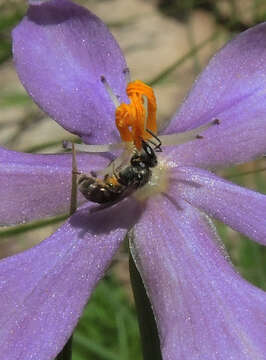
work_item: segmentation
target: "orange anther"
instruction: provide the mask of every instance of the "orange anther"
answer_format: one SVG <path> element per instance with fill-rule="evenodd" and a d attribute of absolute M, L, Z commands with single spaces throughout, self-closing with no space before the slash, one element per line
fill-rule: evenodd
<path fill-rule="evenodd" d="M 127 94 L 130 100 L 130 104 L 122 103 L 116 110 L 116 125 L 120 133 L 122 140 L 127 142 L 132 141 L 138 150 L 141 150 L 142 145 L 141 141 L 151 138 L 151 135 L 145 130 L 148 129 L 157 134 L 156 113 L 156 101 L 154 93 L 151 87 L 138 80 L 133 82 L 128 83 L 127 90 Z M 144 104 L 144 95 L 147 99 L 147 114 Z"/>

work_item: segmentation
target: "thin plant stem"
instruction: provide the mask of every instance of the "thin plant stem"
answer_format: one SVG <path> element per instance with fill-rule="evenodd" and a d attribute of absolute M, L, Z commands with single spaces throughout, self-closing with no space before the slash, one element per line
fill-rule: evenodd
<path fill-rule="evenodd" d="M 71 192 L 70 211 L 70 215 L 74 214 L 77 208 L 77 181 L 78 171 L 77 166 L 76 155 L 75 146 L 73 142 L 72 145 L 72 181 Z"/>
<path fill-rule="evenodd" d="M 133 290 L 138 319 L 142 344 L 143 360 L 162 360 L 159 337 L 157 328 L 153 313 L 150 302 L 148 297 L 140 275 L 136 267 L 136 266 L 133 258 L 129 250 L 129 267 L 132 290 Z"/>
<path fill-rule="evenodd" d="M 76 158 L 76 154 L 75 147 L 74 143 L 72 143 L 72 178 L 71 195 L 70 206 L 70 210 L 69 212 L 70 216 L 74 214 L 77 209 L 77 178 L 78 174 Z M 71 360 L 72 358 L 72 346 L 73 334 L 72 334 L 67 342 L 61 352 L 57 355 L 56 360 Z"/>
<path fill-rule="evenodd" d="M 207 39 L 202 42 L 198 45 L 193 48 L 185 55 L 178 59 L 172 64 L 166 68 L 154 78 L 149 81 L 146 83 L 150 86 L 154 86 L 156 85 L 171 75 L 172 72 L 176 70 L 176 68 L 186 62 L 190 57 L 195 55 L 200 50 L 205 47 L 208 43 L 213 41 L 216 40 L 219 35 L 219 32 L 215 32 Z"/>
<path fill-rule="evenodd" d="M 239 173 L 234 175 L 226 176 L 227 179 L 235 178 L 238 177 L 245 176 L 258 173 L 266 171 L 266 168 L 260 168 L 258 169 L 252 170 L 244 172 Z"/>
<path fill-rule="evenodd" d="M 6 228 L 2 229 L 0 229 L 0 238 L 1 240 L 6 238 L 9 237 L 20 234 L 47 226 L 51 225 L 56 224 L 65 220 L 70 216 L 66 213 L 55 217 L 53 217 L 46 219 L 39 220 L 29 223 L 19 225 Z"/>
<path fill-rule="evenodd" d="M 60 140 L 49 141 L 45 143 L 34 145 L 30 147 L 24 148 L 23 151 L 26 152 L 33 153 L 48 149 L 55 146 L 61 146 L 61 149 L 63 149 L 62 145 L 64 140 L 65 142 L 66 140 L 71 142 L 73 141 L 77 142 L 75 141 L 79 140 L 73 137 L 66 139 L 64 136 L 64 139 Z"/>

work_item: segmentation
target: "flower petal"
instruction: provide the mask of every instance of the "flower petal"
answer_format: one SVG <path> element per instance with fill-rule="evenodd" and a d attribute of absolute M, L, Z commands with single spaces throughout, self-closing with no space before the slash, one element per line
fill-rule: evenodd
<path fill-rule="evenodd" d="M 205 212 L 209 215 L 223 222 L 238 231 L 262 244 L 266 245 L 266 196 L 257 192 L 244 188 L 222 179 L 207 171 L 188 167 L 177 167 L 173 174 L 173 184 L 171 192 L 174 196 L 181 197 L 192 205 Z"/>
<path fill-rule="evenodd" d="M 217 236 L 207 217 L 181 200 L 176 205 L 167 198 L 158 198 L 149 202 L 147 210 L 135 230 L 135 237 L 131 245 L 133 254 L 151 300 L 159 331 L 163 360 L 197 360 L 201 359 L 208 360 L 222 359 L 243 360 L 264 359 L 266 349 L 265 324 L 266 306 L 266 294 L 261 290 L 254 287 L 239 276 L 225 257 Z"/>
<path fill-rule="evenodd" d="M 1 201 L 0 212 L 0 224 L 6 225 L 30 221 L 40 218 L 64 213 L 69 211 L 71 188 L 71 177 L 72 167 L 71 154 L 46 155 L 21 153 L 0 148 L 0 197 Z M 77 154 L 78 170 L 88 173 L 91 170 L 95 170 L 103 168 L 107 164 L 108 160 L 98 155 Z M 79 202 L 84 198 L 81 196 Z"/>
<path fill-rule="evenodd" d="M 167 133 L 179 132 L 197 127 L 216 118 L 221 120 L 220 126 L 213 127 L 207 130 L 203 139 L 194 141 L 181 146 L 176 149 L 175 158 L 186 164 L 208 167 L 214 167 L 244 162 L 266 153 L 266 69 L 265 65 L 266 59 L 266 23 L 262 23 L 242 33 L 230 42 L 215 55 L 196 82 L 191 92 L 167 130 Z"/>
<path fill-rule="evenodd" d="M 132 199 L 119 203 L 117 206 L 89 214 L 88 207 L 80 210 L 67 221 L 57 232 L 37 246 L 27 251 L 5 259 L 0 262 L 0 301 L 1 305 L 0 318 L 0 337 L 1 353 L 5 360 L 14 360 L 29 359 L 48 360 L 53 359 L 63 346 L 72 332 L 93 288 L 102 276 L 127 231 L 137 219 L 140 210 Z"/>
<path fill-rule="evenodd" d="M 37 5 L 30 6 L 27 15 L 13 32 L 13 49 L 16 68 L 21 81 L 29 93 L 41 108 L 66 129 L 81 136 L 88 142 L 101 143 L 112 142 L 118 134 L 115 125 L 115 108 L 101 80 L 101 76 L 105 76 L 113 90 L 124 102 L 127 98 L 125 94 L 126 84 L 125 75 L 123 71 L 126 67 L 125 60 L 117 43 L 105 25 L 94 15 L 84 8 L 66 0 L 54 0 Z"/>

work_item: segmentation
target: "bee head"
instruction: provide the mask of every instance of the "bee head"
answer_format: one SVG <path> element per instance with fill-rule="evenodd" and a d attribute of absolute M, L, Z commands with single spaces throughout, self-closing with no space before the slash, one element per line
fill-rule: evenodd
<path fill-rule="evenodd" d="M 143 140 L 142 141 L 142 151 L 140 155 L 140 160 L 145 163 L 146 166 L 151 167 L 155 167 L 157 164 L 157 157 L 153 149 L 148 143 Z"/>

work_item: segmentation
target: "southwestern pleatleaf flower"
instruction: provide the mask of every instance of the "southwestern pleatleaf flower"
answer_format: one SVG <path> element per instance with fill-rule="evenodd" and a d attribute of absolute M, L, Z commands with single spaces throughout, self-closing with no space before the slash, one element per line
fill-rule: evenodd
<path fill-rule="evenodd" d="M 266 153 L 266 22 L 244 32 L 231 41 L 213 57 L 163 134 L 174 134 L 163 138 L 162 153 L 158 155 L 158 163 L 148 184 L 112 206 L 93 213 L 91 202 L 87 202 L 61 227 L 51 236 L 33 248 L 2 260 L 0 264 L 0 340 L 2 357 L 6 360 L 27 359 L 46 360 L 55 358 L 71 334 L 93 289 L 102 276 L 127 232 L 131 229 L 131 250 L 151 301 L 159 332 L 163 360 L 227 359 L 242 360 L 266 359 L 266 294 L 240 277 L 230 263 L 209 216 L 213 217 L 262 244 L 266 244 L 266 196 L 221 179 L 207 170 L 244 162 Z M 119 143 L 119 134 L 115 121 L 118 112 L 110 97 L 121 104 L 128 104 L 126 63 L 118 45 L 104 24 L 94 15 L 85 9 L 67 0 L 32 1 L 26 16 L 13 32 L 13 46 L 15 66 L 22 83 L 39 106 L 67 130 L 80 136 L 86 144 Z M 1 199 L 0 222 L 6 225 L 28 221 L 65 212 L 68 208 L 71 183 L 71 154 L 53 155 L 24 154 L 1 148 L 0 154 Z M 103 169 L 109 164 L 110 156 L 80 153 L 77 157 L 79 171 L 86 173 Z M 163 146 L 166 141 L 174 143 L 187 138 L 191 141 L 177 146 Z M 216 119 L 220 120 L 219 126 L 207 126 Z M 204 130 L 196 137 L 194 129 Z M 133 133 L 132 141 L 138 141 Z"/>

